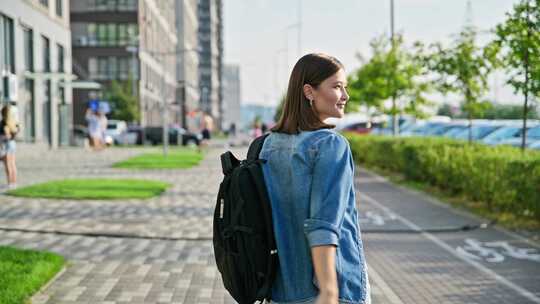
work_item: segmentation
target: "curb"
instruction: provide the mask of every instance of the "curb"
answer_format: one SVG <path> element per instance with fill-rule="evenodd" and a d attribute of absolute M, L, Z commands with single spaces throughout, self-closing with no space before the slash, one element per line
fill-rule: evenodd
<path fill-rule="evenodd" d="M 67 260 L 66 263 L 56 275 L 52 278 L 44 285 L 33 295 L 29 298 L 29 303 L 34 304 L 42 304 L 46 303 L 49 298 L 49 296 L 44 294 L 45 290 L 52 284 L 62 275 L 63 275 L 67 268 Z"/>
<path fill-rule="evenodd" d="M 400 185 L 391 181 L 387 178 L 376 173 L 364 167 L 361 167 L 357 165 L 357 169 L 366 172 L 373 177 L 380 180 L 391 184 L 399 189 L 414 195 L 419 196 L 424 199 L 430 203 L 435 205 L 446 209 L 456 214 L 467 217 L 474 220 L 482 222 L 487 220 L 477 215 L 464 210 L 453 208 L 450 204 L 442 202 L 442 201 L 424 192 L 415 189 L 411 189 L 402 185 Z M 507 234 L 507 235 L 521 240 L 538 249 L 540 249 L 540 242 L 533 240 L 514 232 L 512 232 L 496 224 L 492 227 L 498 231 Z"/>

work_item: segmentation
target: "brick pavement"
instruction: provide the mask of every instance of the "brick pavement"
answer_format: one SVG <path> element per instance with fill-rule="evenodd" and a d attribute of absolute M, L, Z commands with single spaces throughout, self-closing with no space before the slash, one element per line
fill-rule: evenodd
<path fill-rule="evenodd" d="M 110 166 L 115 162 L 149 150 L 148 148 L 114 148 L 98 153 L 72 148 L 53 151 L 44 150 L 34 153 L 30 145 L 21 145 L 18 153 L 19 185 L 25 185 L 62 178 L 105 177 L 132 177 L 154 179 L 170 182 L 173 186 L 159 197 L 146 200 L 90 201 L 31 199 L 0 196 L 0 227 L 9 228 L 76 233 L 135 234 L 141 236 L 182 238 L 187 239 L 176 241 L 82 236 L 0 231 L 0 244 L 32 249 L 49 250 L 65 256 L 68 262 L 67 268 L 45 291 L 34 296 L 33 302 L 52 304 L 91 303 L 235 303 L 225 291 L 215 265 L 211 241 L 213 204 L 221 176 L 219 155 L 223 150 L 218 147 L 211 149 L 200 166 L 185 170 L 134 170 L 114 169 Z M 385 297 L 375 283 L 372 289 L 375 298 L 381 299 Z M 246 148 L 235 148 L 234 152 L 240 156 L 245 156 Z"/>
<path fill-rule="evenodd" d="M 103 233 L 126 234 L 154 237 L 172 237 L 182 239 L 175 241 L 128 238 L 97 237 L 0 231 L 0 244 L 53 251 L 65 256 L 68 262 L 66 270 L 43 292 L 34 297 L 34 303 L 60 304 L 87 303 L 235 303 L 224 290 L 214 262 L 211 240 L 211 218 L 215 196 L 221 176 L 219 156 L 223 148 L 213 147 L 200 166 L 185 170 L 137 170 L 111 169 L 110 164 L 148 150 L 144 148 L 115 148 L 99 153 L 92 153 L 78 149 L 66 149 L 55 151 L 21 151 L 18 159 L 21 185 L 68 177 L 131 177 L 155 179 L 169 182 L 173 185 L 163 196 L 146 200 L 97 201 L 79 201 L 14 198 L 0 195 L 0 226 L 20 229 L 57 230 L 78 233 Z M 430 303 L 528 303 L 490 277 L 470 267 L 450 254 L 441 250 L 419 235 L 392 235 L 366 232 L 363 236 L 369 266 L 373 303 L 405 304 Z M 232 149 L 239 156 L 245 155 L 245 148 Z M 361 218 L 372 209 L 361 206 Z M 358 191 L 363 191 L 361 182 Z"/>

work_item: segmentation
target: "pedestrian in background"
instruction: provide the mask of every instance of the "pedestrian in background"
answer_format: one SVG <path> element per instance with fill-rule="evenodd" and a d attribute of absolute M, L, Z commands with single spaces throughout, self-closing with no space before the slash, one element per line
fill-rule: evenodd
<path fill-rule="evenodd" d="M 252 135 L 253 138 L 256 138 L 262 135 L 263 135 L 262 129 L 261 126 L 261 122 L 257 119 L 256 119 L 253 124 Z"/>
<path fill-rule="evenodd" d="M 90 141 L 90 145 L 94 150 L 98 151 L 103 148 L 103 131 L 102 129 L 99 115 L 97 111 L 90 108 L 88 108 L 85 115 L 85 118 L 87 122 L 87 127 Z"/>
<path fill-rule="evenodd" d="M 8 189 L 12 189 L 16 188 L 17 178 L 17 172 L 15 155 L 16 147 L 15 137 L 19 130 L 19 126 L 10 105 L 5 105 L 1 110 L 2 119 L 0 122 L 0 148 L 1 152 L 0 155 L 4 164 L 8 185 Z"/>
<path fill-rule="evenodd" d="M 367 272 L 356 207 L 354 183 L 354 164 L 349 144 L 343 136 L 333 130 L 334 126 L 324 122 L 329 118 L 342 118 L 349 97 L 346 89 L 347 80 L 343 65 L 336 58 L 322 54 L 308 54 L 300 59 L 294 67 L 290 78 L 282 116 L 265 141 L 259 157 L 267 161 L 263 165 L 263 172 L 272 207 L 273 224 L 279 258 L 279 267 L 272 289 L 272 303 L 305 303 L 328 304 L 347 303 L 362 304 L 371 303 Z"/>
<path fill-rule="evenodd" d="M 199 151 L 201 151 L 208 147 L 209 143 L 211 139 L 211 132 L 213 131 L 214 127 L 214 121 L 212 117 L 209 113 L 205 112 L 203 112 L 201 120 L 201 131 L 202 139 L 200 143 L 200 146 Z"/>
<path fill-rule="evenodd" d="M 101 140 L 102 144 L 102 148 L 104 148 L 108 145 L 113 145 L 112 138 L 110 138 L 111 142 L 108 142 L 107 139 L 106 132 L 108 124 L 108 120 L 103 110 L 100 109 L 98 112 L 98 116 L 100 132 Z"/>

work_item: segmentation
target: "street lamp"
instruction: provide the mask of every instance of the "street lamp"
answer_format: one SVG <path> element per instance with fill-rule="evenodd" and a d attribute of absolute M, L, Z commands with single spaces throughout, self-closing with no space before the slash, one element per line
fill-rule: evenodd
<path fill-rule="evenodd" d="M 146 53 L 156 55 L 160 58 L 159 60 L 161 64 L 162 68 L 162 72 L 163 74 L 161 78 L 162 115 L 163 117 L 162 123 L 163 127 L 163 132 L 162 136 L 163 144 L 163 155 L 166 157 L 168 154 L 169 139 L 168 121 L 168 110 L 166 98 L 165 81 L 165 57 L 167 56 L 183 54 L 183 53 L 193 51 L 198 52 L 202 50 L 199 48 L 195 48 L 193 49 L 181 49 L 173 51 L 167 52 L 163 52 L 145 51 Z"/>
<path fill-rule="evenodd" d="M 199 53 L 202 50 L 198 47 L 193 49 L 180 49 L 178 50 L 165 52 L 151 51 L 138 48 L 136 45 L 131 45 L 126 47 L 126 51 L 132 53 L 132 62 L 134 71 L 135 71 L 136 61 L 136 54 L 139 52 L 143 52 L 148 54 L 157 56 L 162 68 L 161 87 L 162 111 L 162 115 L 163 117 L 162 122 L 163 132 L 162 136 L 163 144 L 163 155 L 167 157 L 168 151 L 169 142 L 168 129 L 168 110 L 166 98 L 165 81 L 166 74 L 165 69 L 165 57 L 177 55 L 192 51 Z M 136 92 L 135 80 L 132 85 L 132 92 L 135 97 Z M 185 104 L 185 99 L 181 101 Z M 185 117 L 182 119 L 185 120 Z"/>
<path fill-rule="evenodd" d="M 393 130 L 392 132 L 395 137 L 398 133 L 399 133 L 397 111 L 396 98 L 395 94 L 392 94 L 392 120 Z M 391 34 L 391 45 L 392 51 L 394 51 L 395 45 L 394 21 L 394 0 L 390 0 L 390 16 L 391 30 L 390 28 Z M 394 77 L 391 77 L 392 85 L 393 86 L 393 82 Z M 394 90 L 394 88 L 391 89 Z"/>

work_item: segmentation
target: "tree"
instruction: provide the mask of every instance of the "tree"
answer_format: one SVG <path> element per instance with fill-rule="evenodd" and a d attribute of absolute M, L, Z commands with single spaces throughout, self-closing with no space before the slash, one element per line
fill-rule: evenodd
<path fill-rule="evenodd" d="M 455 114 L 453 110 L 451 105 L 447 103 L 445 103 L 438 107 L 437 115 L 443 116 L 447 116 L 453 118 L 455 117 Z"/>
<path fill-rule="evenodd" d="M 369 61 L 365 62 L 356 72 L 349 76 L 349 88 L 351 108 L 363 105 L 383 108 L 383 102 L 391 98 L 393 103 L 392 108 L 389 112 L 393 117 L 394 135 L 398 133 L 397 115 L 406 113 L 418 116 L 422 116 L 421 106 L 430 103 L 423 94 L 430 91 L 431 86 L 426 77 L 428 71 L 422 63 L 420 54 L 421 48 L 416 47 L 420 44 L 415 44 L 415 53 L 405 48 L 402 36 L 398 36 L 394 39 L 394 43 L 389 43 L 385 36 L 378 37 L 371 41 L 371 46 L 373 54 Z M 398 101 L 402 103 L 403 109 L 398 108 Z"/>
<path fill-rule="evenodd" d="M 488 87 L 488 76 L 498 65 L 495 55 L 496 51 L 491 45 L 484 48 L 476 46 L 476 31 L 471 27 L 465 27 L 454 41 L 450 47 L 446 48 L 439 43 L 431 45 L 432 52 L 427 58 L 430 68 L 436 75 L 436 82 L 438 87 L 443 94 L 453 92 L 462 95 L 464 101 L 462 106 L 469 120 L 469 142 L 472 142 L 472 121 L 473 117 L 482 115 L 485 107 L 479 100 L 487 91 Z"/>
<path fill-rule="evenodd" d="M 524 95 L 523 116 L 523 130 L 521 147 L 525 150 L 527 133 L 527 119 L 529 111 L 529 106 L 528 104 L 530 96 L 540 96 L 540 0 L 523 0 L 515 5 L 512 12 L 507 13 L 505 22 L 496 27 L 497 38 L 494 42 L 494 45 L 501 48 L 502 59 L 510 77 L 507 82 L 513 87 L 516 93 L 519 92 Z"/>
<path fill-rule="evenodd" d="M 106 93 L 106 98 L 111 104 L 111 118 L 115 119 L 124 120 L 128 122 L 134 122 L 140 120 L 140 113 L 138 104 L 136 96 L 133 96 L 131 92 L 132 80 L 130 77 L 126 82 L 120 82 L 113 80 L 110 87 Z"/>
<path fill-rule="evenodd" d="M 492 103 L 492 107 L 485 112 L 484 118 L 489 119 L 521 119 L 523 114 L 523 107 L 518 105 L 493 104 Z M 538 119 L 539 117 L 536 111 L 536 107 L 530 105 L 527 110 L 527 119 Z"/>

